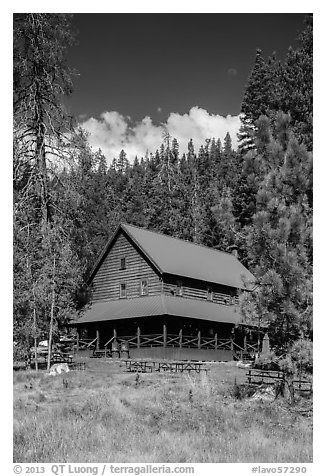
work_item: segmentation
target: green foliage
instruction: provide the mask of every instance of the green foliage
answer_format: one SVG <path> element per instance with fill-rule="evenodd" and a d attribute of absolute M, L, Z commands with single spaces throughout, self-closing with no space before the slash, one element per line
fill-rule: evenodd
<path fill-rule="evenodd" d="M 309 339 L 300 339 L 294 343 L 289 350 L 289 353 L 292 359 L 295 363 L 297 368 L 301 371 L 305 371 L 311 373 L 313 368 L 313 342 Z"/>
<path fill-rule="evenodd" d="M 300 145 L 292 133 L 284 133 L 288 123 L 287 118 L 279 114 L 277 132 L 272 135 L 265 118 L 261 125 L 262 130 L 258 129 L 257 151 L 254 160 L 258 161 L 265 172 L 258 187 L 256 198 L 256 211 L 252 218 L 252 223 L 245 228 L 247 249 L 247 258 L 251 268 L 261 285 L 247 300 L 256 307 L 256 315 L 270 327 L 270 335 L 273 342 L 283 346 L 289 339 L 296 340 L 302 330 L 307 336 L 311 331 L 312 316 L 311 312 L 312 302 L 312 258 L 311 225 L 312 211 L 308 203 L 308 197 L 311 169 L 310 163 L 311 157 L 304 146 Z M 249 317 L 251 306 L 243 306 L 244 313 Z"/>
<path fill-rule="evenodd" d="M 275 116 L 278 111 L 291 114 L 293 129 L 300 142 L 304 143 L 310 152 L 312 148 L 312 96 L 313 42 L 312 15 L 307 15 L 304 31 L 298 36 L 298 45 L 296 49 L 290 48 L 283 63 L 277 61 L 275 54 L 265 62 L 261 50 L 257 50 L 254 64 L 244 95 L 241 110 L 241 117 L 242 125 L 239 135 L 239 151 L 243 154 L 254 147 L 253 136 L 256 130 L 256 122 L 261 115 Z"/>
<path fill-rule="evenodd" d="M 292 376 L 296 373 L 297 369 L 295 363 L 289 354 L 286 354 L 283 358 L 279 359 L 278 363 L 279 367 L 279 369 L 283 371 L 284 372 L 286 376 Z"/>
<path fill-rule="evenodd" d="M 67 204 L 64 191 L 67 183 L 62 164 L 68 166 L 67 153 L 67 143 L 62 140 L 64 132 L 72 132 L 71 123 L 63 107 L 62 96 L 71 92 L 71 73 L 65 62 L 65 53 L 67 46 L 73 42 L 70 26 L 70 16 L 58 14 L 16 14 L 14 18 L 14 203 L 14 338 L 18 345 L 27 348 L 45 332 L 49 331 L 50 315 L 53 315 L 55 328 L 74 315 L 75 308 L 74 297 L 80 281 L 80 268 L 71 244 L 71 222 L 64 210 L 63 203 Z"/>
<path fill-rule="evenodd" d="M 278 357 L 275 353 L 275 352 L 272 351 L 267 354 L 261 355 L 257 358 L 255 359 L 254 364 L 254 368 L 265 370 L 280 370 L 280 362 Z"/>

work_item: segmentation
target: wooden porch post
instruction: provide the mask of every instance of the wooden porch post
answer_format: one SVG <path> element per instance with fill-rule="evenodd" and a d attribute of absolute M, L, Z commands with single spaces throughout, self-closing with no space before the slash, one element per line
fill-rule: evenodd
<path fill-rule="evenodd" d="M 96 349 L 98 352 L 99 348 L 99 345 L 100 335 L 98 327 L 96 330 L 96 339 L 97 337 L 96 344 Z"/>
<path fill-rule="evenodd" d="M 117 337 L 117 333 L 116 329 L 113 329 L 113 335 L 115 341 Z"/>
<path fill-rule="evenodd" d="M 244 338 L 244 349 L 246 353 L 247 350 L 247 335 L 245 335 Z"/>
<path fill-rule="evenodd" d="M 77 327 L 76 342 L 76 352 L 79 352 L 79 345 L 80 333 L 78 328 Z"/>
<path fill-rule="evenodd" d="M 139 349 L 141 344 L 140 339 L 141 335 L 141 331 L 139 325 L 137 328 L 137 348 Z"/>
<path fill-rule="evenodd" d="M 232 333 L 230 337 L 231 343 L 231 350 L 233 354 L 234 351 L 234 344 L 233 339 L 233 335 Z"/>
<path fill-rule="evenodd" d="M 201 332 L 199 329 L 198 334 L 198 349 L 201 349 Z"/>
<path fill-rule="evenodd" d="M 182 348 L 182 329 L 180 329 L 179 334 L 179 347 Z"/>
<path fill-rule="evenodd" d="M 215 333 L 214 338 L 214 349 L 217 350 L 217 333 Z"/>
<path fill-rule="evenodd" d="M 163 347 L 165 348 L 167 345 L 167 328 L 166 324 L 163 324 Z"/>

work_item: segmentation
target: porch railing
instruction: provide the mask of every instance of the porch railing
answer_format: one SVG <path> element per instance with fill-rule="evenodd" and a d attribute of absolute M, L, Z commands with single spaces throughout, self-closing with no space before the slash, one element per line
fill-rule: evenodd
<path fill-rule="evenodd" d="M 198 348 L 208 350 L 233 350 L 234 345 L 232 339 L 221 339 L 216 336 L 212 337 L 200 336 L 202 335 L 192 336 L 184 335 L 180 334 L 145 334 L 147 335 L 140 334 L 133 336 L 117 336 L 111 339 L 111 342 L 114 338 L 120 344 L 124 342 L 128 343 L 129 348 L 160 347 Z"/>
<path fill-rule="evenodd" d="M 113 335 L 104 345 L 104 349 L 105 355 L 109 354 L 116 344 L 126 343 L 130 349 L 133 348 L 158 347 L 173 347 L 208 350 L 225 350 L 230 351 L 241 358 L 250 353 L 255 353 L 259 350 L 257 343 L 249 343 L 245 341 L 242 346 L 235 342 L 232 338 L 219 338 L 216 333 L 214 336 L 202 336 L 200 331 L 197 335 L 183 335 L 182 330 L 177 334 L 169 334 L 165 332 L 154 334 L 141 334 L 139 327 L 136 335 L 118 336 L 115 330 Z M 86 349 L 94 346 L 99 352 L 99 335 L 93 339 L 79 339 L 79 349 Z"/>

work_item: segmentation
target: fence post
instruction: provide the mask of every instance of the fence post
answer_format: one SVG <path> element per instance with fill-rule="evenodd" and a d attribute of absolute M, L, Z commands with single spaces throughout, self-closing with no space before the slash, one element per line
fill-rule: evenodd
<path fill-rule="evenodd" d="M 137 347 L 139 350 L 141 343 L 141 339 L 140 341 L 141 335 L 141 331 L 139 325 L 137 328 Z"/>
<path fill-rule="evenodd" d="M 163 324 L 163 347 L 166 347 L 167 345 L 167 329 L 166 324 Z"/>
<path fill-rule="evenodd" d="M 201 349 L 201 332 L 199 329 L 198 334 L 198 349 Z"/>
<path fill-rule="evenodd" d="M 182 327 L 179 332 L 179 347 L 182 348 Z"/>

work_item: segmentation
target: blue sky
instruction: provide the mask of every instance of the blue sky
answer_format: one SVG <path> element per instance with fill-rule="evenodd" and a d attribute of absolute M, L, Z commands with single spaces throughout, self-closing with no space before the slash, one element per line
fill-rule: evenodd
<path fill-rule="evenodd" d="M 283 59 L 290 45 L 295 47 L 297 32 L 303 29 L 304 14 L 290 13 L 247 14 L 197 13 L 173 14 L 169 13 L 143 14 L 85 13 L 74 15 L 74 25 L 79 32 L 77 45 L 70 50 L 68 58 L 70 64 L 79 74 L 75 81 L 75 90 L 67 105 L 83 127 L 90 133 L 89 141 L 94 148 L 101 147 L 109 162 L 123 149 L 127 152 L 129 159 L 155 151 L 161 143 L 163 128 L 167 128 L 171 134 L 179 140 L 181 151 L 185 150 L 190 137 L 197 147 L 210 137 L 224 139 L 226 132 L 230 132 L 235 148 L 242 97 L 255 58 L 256 48 L 261 48 L 266 58 L 275 51 L 279 59 Z"/>

